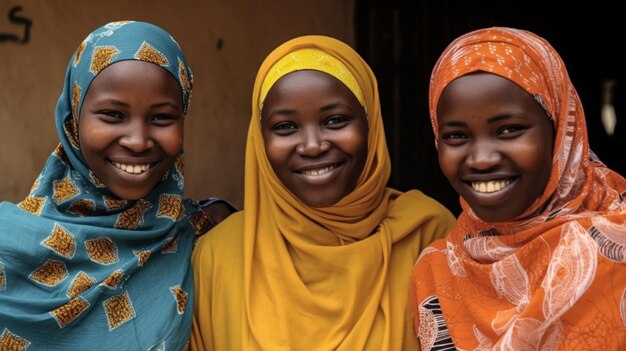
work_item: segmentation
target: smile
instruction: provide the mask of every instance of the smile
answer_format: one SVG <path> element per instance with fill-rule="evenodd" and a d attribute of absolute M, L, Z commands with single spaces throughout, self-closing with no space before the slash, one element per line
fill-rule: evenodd
<path fill-rule="evenodd" d="M 111 162 L 115 167 L 127 173 L 135 175 L 141 174 L 145 172 L 149 169 L 151 165 L 149 164 L 136 164 L 134 165 L 130 164 L 126 164 L 115 162 Z"/>
<path fill-rule="evenodd" d="M 497 192 L 503 189 L 509 185 L 512 181 L 510 178 L 505 180 L 480 181 L 471 182 L 471 186 L 476 192 L 483 193 L 492 193 Z"/>
<path fill-rule="evenodd" d="M 309 176 L 321 176 L 331 172 L 332 170 L 336 169 L 339 165 L 340 164 L 336 164 L 317 169 L 301 170 L 296 172 L 298 173 Z"/>

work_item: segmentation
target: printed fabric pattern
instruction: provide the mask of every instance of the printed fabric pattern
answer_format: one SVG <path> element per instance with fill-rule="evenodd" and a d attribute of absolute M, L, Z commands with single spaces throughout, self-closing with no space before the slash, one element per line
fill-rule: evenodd
<path fill-rule="evenodd" d="M 196 232 L 201 229 L 206 219 L 195 202 L 183 199 L 183 149 L 174 165 L 147 197 L 134 201 L 125 201 L 114 196 L 89 169 L 81 153 L 78 134 L 79 112 L 87 90 L 96 75 L 111 64 L 124 60 L 139 60 L 157 64 L 174 76 L 181 85 L 186 113 L 189 105 L 192 85 L 192 73 L 179 46 L 169 34 L 159 27 L 143 22 L 124 21 L 108 23 L 89 34 L 74 53 L 67 67 L 64 87 L 56 108 L 55 119 L 60 144 L 50 156 L 27 197 L 17 204 L 2 202 L 0 206 L 0 350 L 183 350 L 188 343 L 192 317 L 193 281 L 189 260 Z"/>
<path fill-rule="evenodd" d="M 443 89 L 455 78 L 478 71 L 493 73 L 513 81 L 535 97 L 552 120 L 556 132 L 551 176 L 544 192 L 526 212 L 511 222 L 487 223 L 477 217 L 462 198 L 463 211 L 447 239 L 438 241 L 423 251 L 414 269 L 412 281 L 415 327 L 423 350 L 455 348 L 469 350 L 622 350 L 626 348 L 626 272 L 624 250 L 626 243 L 626 182 L 623 177 L 604 166 L 589 149 L 585 117 L 581 102 L 559 55 L 544 39 L 524 30 L 494 27 L 474 31 L 460 37 L 449 45 L 436 64 L 431 77 L 429 105 L 433 129 L 438 135 L 436 108 Z"/>

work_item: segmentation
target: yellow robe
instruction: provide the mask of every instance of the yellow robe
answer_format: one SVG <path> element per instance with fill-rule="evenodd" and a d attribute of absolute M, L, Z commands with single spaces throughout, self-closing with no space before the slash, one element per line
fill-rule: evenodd
<path fill-rule="evenodd" d="M 192 350 L 324 350 L 336 349 L 347 350 L 358 350 L 351 346 L 350 339 L 355 336 L 366 340 L 363 350 L 418 350 L 417 340 L 413 330 L 408 300 L 409 292 L 410 272 L 421 250 L 433 240 L 444 237 L 454 224 L 454 218 L 439 204 L 419 191 L 412 191 L 399 197 L 406 207 L 389 212 L 394 216 L 410 218 L 421 217 L 421 221 L 414 221 L 412 230 L 401 240 L 390 246 L 386 272 L 382 272 L 378 261 L 361 267 L 364 273 L 386 274 L 382 296 L 375 309 L 375 317 L 365 326 L 358 324 L 360 311 L 355 310 L 352 319 L 354 323 L 338 330 L 334 329 L 334 323 L 321 313 L 317 316 L 304 316 L 301 325 L 282 325 L 274 313 L 277 307 L 273 303 L 258 307 L 258 311 L 267 317 L 268 328 L 281 335 L 292 335 L 292 342 L 264 348 L 257 344 L 244 344 L 244 334 L 251 333 L 245 308 L 243 259 L 244 241 L 244 211 L 233 214 L 208 233 L 199 239 L 192 258 L 196 288 L 194 301 L 195 309 L 191 346 Z M 330 290 L 327 299 L 333 299 L 337 309 L 352 305 L 347 301 L 341 301 L 341 294 L 332 293 L 353 287 L 353 295 L 369 295 L 370 290 L 360 290 L 359 282 L 340 284 L 346 272 L 337 272 L 338 277 L 327 284 L 315 282 L 309 284 L 325 285 L 314 288 L 320 290 L 325 288 Z M 331 331 L 339 334 L 340 343 L 329 346 L 323 343 Z M 312 275 L 316 274 L 314 262 L 305 263 L 311 268 Z M 368 245 L 378 240 L 376 232 L 369 239 Z M 367 248 L 363 245 L 363 261 L 367 260 Z M 289 305 L 289 296 L 283 296 L 284 304 Z M 299 313 L 297 304 L 292 310 L 293 314 Z M 360 335 L 351 335 L 351 327 Z M 357 255 L 353 260 L 356 264 L 360 259 Z M 282 301 L 275 301 L 279 306 Z"/>

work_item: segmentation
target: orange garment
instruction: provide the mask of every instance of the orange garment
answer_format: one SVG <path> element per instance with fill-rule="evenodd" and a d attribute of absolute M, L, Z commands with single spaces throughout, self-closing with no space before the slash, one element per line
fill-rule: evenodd
<path fill-rule="evenodd" d="M 486 28 L 469 33 L 454 40 L 441 55 L 431 75 L 429 103 L 432 124 L 437 136 L 436 108 L 443 89 L 456 78 L 477 71 L 489 72 L 511 80 L 536 98 L 553 121 L 556 132 L 551 176 L 543 194 L 518 218 L 510 222 L 488 223 L 479 219 L 461 198 L 463 212 L 447 239 L 437 241 L 423 251 L 413 271 L 412 280 L 414 322 L 422 349 L 427 350 L 446 345 L 468 350 L 502 349 L 515 350 L 626 350 L 626 271 L 624 249 L 626 242 L 626 180 L 603 165 L 589 149 L 584 113 L 580 100 L 570 80 L 563 61 L 547 41 L 530 32 L 508 28 Z"/>

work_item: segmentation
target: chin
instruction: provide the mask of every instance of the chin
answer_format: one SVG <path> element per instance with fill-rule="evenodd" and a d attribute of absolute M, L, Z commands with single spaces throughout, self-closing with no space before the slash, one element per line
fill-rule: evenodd
<path fill-rule="evenodd" d="M 129 201 L 133 201 L 145 198 L 150 192 L 135 192 L 131 193 L 125 192 L 116 192 L 112 191 L 114 195 L 121 199 Z"/>

